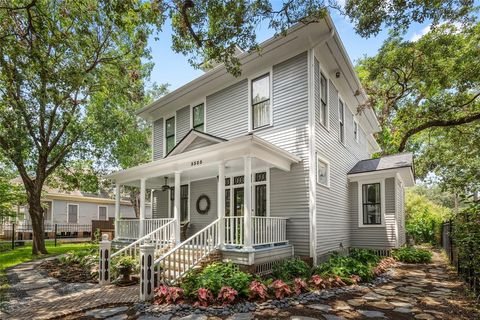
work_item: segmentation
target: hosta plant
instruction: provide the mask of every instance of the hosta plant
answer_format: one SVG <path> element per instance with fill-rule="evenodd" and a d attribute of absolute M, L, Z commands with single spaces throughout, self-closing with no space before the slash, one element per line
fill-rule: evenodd
<path fill-rule="evenodd" d="M 292 292 L 290 288 L 286 283 L 281 280 L 275 280 L 270 286 L 270 288 L 274 290 L 275 297 L 278 299 L 282 299 L 292 294 Z"/>
<path fill-rule="evenodd" d="M 197 292 L 197 298 L 198 300 L 196 304 L 200 306 L 206 307 L 214 302 L 214 297 L 212 293 L 209 289 L 203 288 L 199 288 Z"/>
<path fill-rule="evenodd" d="M 234 289 L 230 287 L 226 286 L 225 286 L 221 288 L 217 298 L 217 300 L 221 303 L 225 305 L 233 303 L 236 298 L 237 298 L 238 294 L 238 292 Z"/>
<path fill-rule="evenodd" d="M 155 289 L 155 297 L 154 304 L 164 304 L 164 303 L 168 304 L 181 303 L 183 300 L 184 294 L 183 289 L 182 289 L 178 287 L 169 287 L 163 285 Z"/>
<path fill-rule="evenodd" d="M 267 288 L 264 284 L 259 281 L 254 280 L 256 281 L 252 281 L 249 287 L 249 298 L 252 300 L 264 300 L 268 298 L 268 292 Z"/>
<path fill-rule="evenodd" d="M 301 294 L 303 292 L 307 292 L 308 290 L 308 284 L 303 279 L 299 278 L 295 278 L 294 281 L 294 290 L 297 295 Z"/>

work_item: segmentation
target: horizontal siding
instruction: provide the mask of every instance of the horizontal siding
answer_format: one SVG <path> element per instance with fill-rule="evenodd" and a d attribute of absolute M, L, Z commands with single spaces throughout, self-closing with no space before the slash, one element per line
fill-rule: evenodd
<path fill-rule="evenodd" d="M 107 206 L 108 217 L 113 218 L 115 217 L 115 204 L 102 204 L 87 202 L 79 202 L 59 200 L 52 200 L 53 206 L 52 210 L 53 218 L 53 223 L 63 224 L 68 223 L 67 212 L 67 204 L 78 204 L 79 213 L 79 217 L 78 224 L 91 224 L 92 220 L 98 220 L 98 205 Z M 132 206 L 121 205 L 120 209 L 120 213 L 122 218 L 134 218 L 135 216 Z"/>
<path fill-rule="evenodd" d="M 340 129 L 338 104 L 339 94 L 333 83 L 329 80 L 328 107 L 329 131 L 320 122 L 320 89 L 319 82 L 320 70 L 318 61 L 314 60 L 314 93 L 315 115 L 315 143 L 316 153 L 330 162 L 330 184 L 329 188 L 316 184 L 316 222 L 317 226 L 316 253 L 320 261 L 328 252 L 340 250 L 351 245 L 349 204 L 348 195 L 348 182 L 347 173 L 358 161 L 368 158 L 368 149 L 365 134 L 361 130 L 359 142 L 355 142 L 353 130 L 353 120 L 354 116 L 345 104 L 345 145 L 339 141 L 339 135 Z M 316 171 L 316 163 L 311 169 Z"/>
<path fill-rule="evenodd" d="M 287 238 L 294 247 L 296 255 L 310 256 L 308 182 L 308 85 L 307 56 L 306 52 L 273 67 L 273 127 L 255 132 L 260 137 L 300 157 L 303 161 L 298 164 L 292 165 L 290 173 L 273 168 L 270 173 L 270 200 L 271 216 L 288 217 L 287 228 Z"/>
<path fill-rule="evenodd" d="M 378 249 L 395 247 L 396 238 L 395 233 L 395 212 L 385 213 L 385 226 L 381 227 L 364 227 L 362 228 L 358 227 L 359 215 L 360 214 L 358 206 L 358 182 L 353 182 L 349 184 L 349 193 L 351 233 L 351 247 L 373 248 Z"/>
<path fill-rule="evenodd" d="M 244 135 L 248 132 L 248 82 L 246 79 L 206 97 L 206 122 L 208 125 L 208 133 L 220 137 L 227 139 L 230 139 L 237 136 Z"/>
<path fill-rule="evenodd" d="M 204 179 L 206 180 L 192 181 L 190 184 L 190 223 L 187 234 L 190 236 L 199 231 L 215 220 L 217 217 L 217 182 L 216 178 Z M 209 211 L 205 214 L 201 214 L 197 212 L 196 207 L 196 203 L 198 199 L 202 195 L 207 195 L 210 200 L 210 207 Z"/>
<path fill-rule="evenodd" d="M 190 130 L 190 106 L 186 106 L 176 111 L 176 137 L 175 137 L 177 144 Z"/>
<path fill-rule="evenodd" d="M 385 179 L 385 209 L 386 213 L 395 213 L 395 184 L 395 179 L 396 178 L 393 177 Z"/>
<path fill-rule="evenodd" d="M 164 132 L 163 127 L 164 123 L 163 122 L 163 118 L 161 118 L 153 122 L 153 143 L 152 147 L 153 151 L 153 160 L 157 160 L 163 158 L 163 148 Z"/>
<path fill-rule="evenodd" d="M 154 208 L 153 214 L 153 218 L 169 218 L 168 209 L 169 192 L 167 191 L 155 190 L 154 193 L 154 198 L 155 198 L 154 202 L 156 205 Z"/>
<path fill-rule="evenodd" d="M 201 148 L 206 147 L 211 145 L 216 144 L 216 142 L 210 141 L 202 138 L 198 138 L 198 137 L 182 152 L 186 152 Z"/>

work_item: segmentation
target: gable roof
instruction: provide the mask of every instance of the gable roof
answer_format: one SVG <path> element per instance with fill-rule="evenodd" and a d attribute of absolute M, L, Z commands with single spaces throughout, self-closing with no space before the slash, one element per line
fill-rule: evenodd
<path fill-rule="evenodd" d="M 411 168 L 413 172 L 413 157 L 412 153 L 403 153 L 399 154 L 391 155 L 373 159 L 368 159 L 359 161 L 348 173 L 349 175 L 354 174 L 369 172 L 387 170 L 392 169 L 407 168 Z"/>
<path fill-rule="evenodd" d="M 210 144 L 215 144 L 221 142 L 227 141 L 227 140 L 210 134 L 195 130 L 196 129 L 191 129 L 175 146 L 165 157 L 165 158 L 169 156 L 181 153 L 185 151 L 194 141 L 203 140 L 207 141 L 212 143 Z"/>

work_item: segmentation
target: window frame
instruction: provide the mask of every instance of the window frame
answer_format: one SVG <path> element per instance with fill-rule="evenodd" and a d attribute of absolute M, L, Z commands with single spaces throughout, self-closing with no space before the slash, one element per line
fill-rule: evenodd
<path fill-rule="evenodd" d="M 354 141 L 358 143 L 359 143 L 359 124 L 355 117 L 353 117 L 353 131 Z"/>
<path fill-rule="evenodd" d="M 206 97 L 203 98 L 203 99 L 195 101 L 192 103 L 190 103 L 190 129 L 192 129 L 196 130 L 193 121 L 194 123 L 194 119 L 193 114 L 195 108 L 203 104 L 204 113 L 203 116 L 203 127 L 204 127 L 203 131 L 199 131 L 206 133 Z"/>
<path fill-rule="evenodd" d="M 248 78 L 248 128 L 249 132 L 257 131 L 274 126 L 273 119 L 273 71 L 271 67 L 253 75 Z M 254 122 L 253 117 L 254 114 L 253 109 L 254 106 L 252 102 L 252 98 L 253 90 L 252 85 L 254 81 L 268 75 L 269 77 L 269 89 L 270 97 L 269 99 L 270 103 L 269 108 L 269 123 L 260 127 L 256 128 L 253 127 Z M 260 102 L 255 104 L 256 105 L 262 102 Z"/>
<path fill-rule="evenodd" d="M 338 110 L 339 130 L 339 141 L 344 145 L 346 145 L 346 132 L 345 115 L 346 105 L 343 99 L 342 99 L 339 94 L 338 99 Z"/>
<path fill-rule="evenodd" d="M 330 188 L 330 174 L 331 172 L 330 163 L 328 160 L 321 156 L 317 153 L 316 158 L 315 169 L 316 179 L 316 183 L 321 186 L 328 188 Z M 326 166 L 327 171 L 326 173 L 327 183 L 325 184 L 321 182 L 320 183 L 319 174 L 319 168 L 318 163 L 319 161 L 324 163 Z"/>
<path fill-rule="evenodd" d="M 79 204 L 71 203 L 67 203 L 67 224 L 79 224 Z M 70 206 L 76 206 L 77 208 L 77 222 L 70 222 L 69 219 L 70 213 L 69 215 L 69 210 Z"/>
<path fill-rule="evenodd" d="M 329 93 L 329 79 L 324 72 L 319 60 L 319 69 L 318 88 L 320 92 L 320 96 L 319 115 L 320 124 L 328 130 L 329 130 L 330 119 L 329 118 L 329 98 L 330 100 Z M 325 87 L 326 92 L 325 103 L 325 111 L 323 107 L 323 106 L 322 81 L 322 76 L 325 80 L 326 88 Z M 323 116 L 323 122 L 322 119 L 322 114 Z"/>
<path fill-rule="evenodd" d="M 369 179 L 371 180 L 361 179 L 357 180 L 358 188 L 358 211 L 357 209 L 358 217 L 358 228 L 385 228 L 385 177 L 380 179 Z M 380 184 L 380 207 L 381 213 L 380 211 L 381 224 L 363 224 L 363 185 L 374 184 L 376 183 Z"/>
<path fill-rule="evenodd" d="M 109 220 L 108 211 L 108 206 L 106 205 L 98 205 L 97 208 L 97 219 L 103 221 L 107 221 Z M 101 207 L 105 207 L 106 209 L 106 218 L 105 220 L 101 220 L 100 217 L 100 209 Z"/>
<path fill-rule="evenodd" d="M 168 155 L 171 150 L 167 150 L 167 139 L 173 136 L 168 136 L 167 138 L 167 121 L 173 118 L 174 124 L 174 131 L 173 135 L 174 141 L 174 145 L 172 149 L 172 151 L 176 144 L 177 130 L 177 125 L 176 121 L 177 121 L 176 113 L 174 113 L 172 114 L 164 117 L 164 126 L 163 130 L 164 138 L 164 147 L 163 145 L 164 152 L 164 156 Z"/>

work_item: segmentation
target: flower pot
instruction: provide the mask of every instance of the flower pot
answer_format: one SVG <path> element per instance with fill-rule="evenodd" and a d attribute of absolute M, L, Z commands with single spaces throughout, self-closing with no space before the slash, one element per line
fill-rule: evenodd
<path fill-rule="evenodd" d="M 123 277 L 119 280 L 122 282 L 130 282 L 130 276 L 132 272 L 132 268 L 129 266 L 119 266 L 118 269 L 119 274 Z"/>

